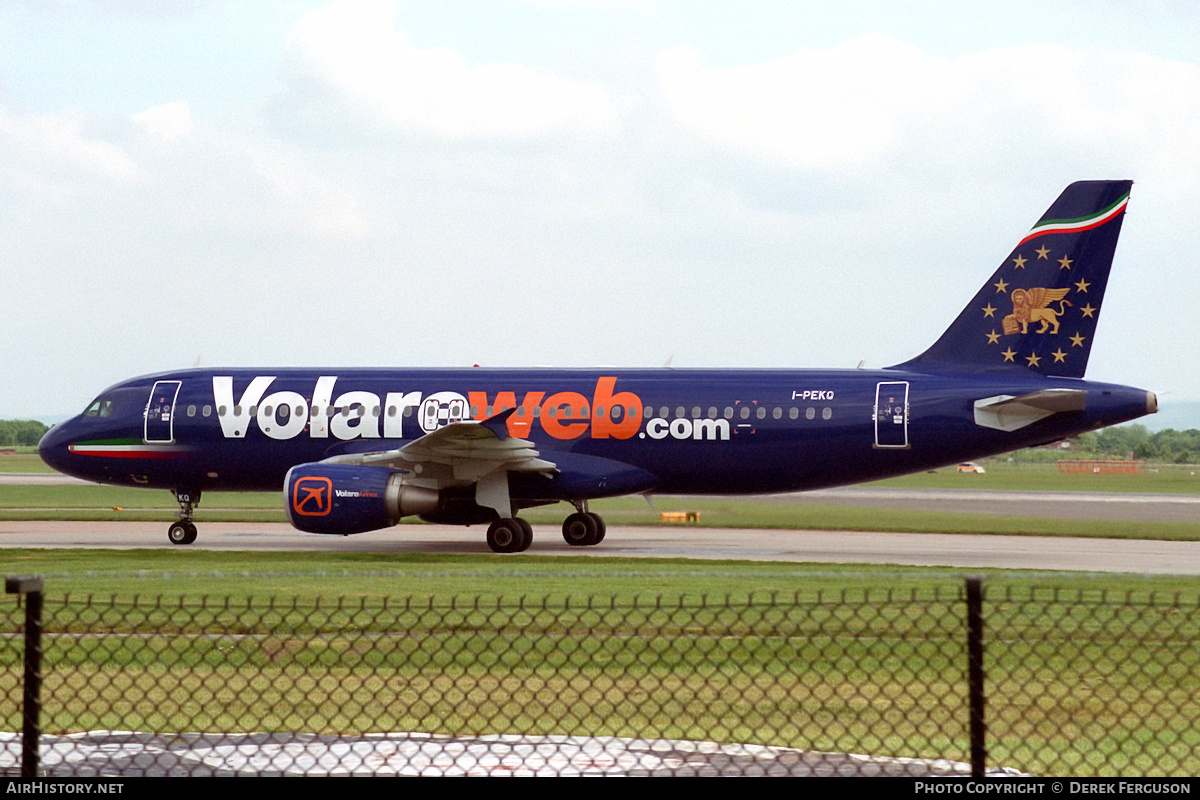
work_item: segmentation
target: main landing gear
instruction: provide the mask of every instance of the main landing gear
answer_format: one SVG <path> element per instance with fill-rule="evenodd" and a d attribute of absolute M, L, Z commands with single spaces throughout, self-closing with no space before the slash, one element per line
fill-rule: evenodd
<path fill-rule="evenodd" d="M 577 511 L 566 518 L 562 526 L 563 538 L 570 546 L 592 546 L 600 543 L 605 538 L 606 528 L 604 520 L 597 514 L 587 511 L 586 502 L 576 503 Z"/>
<path fill-rule="evenodd" d="M 491 550 L 497 553 L 512 553 L 523 552 L 528 549 L 532 542 L 533 534 L 531 525 L 523 518 L 498 519 L 489 526 L 487 534 L 487 543 Z M 562 526 L 563 538 L 570 546 L 592 546 L 600 543 L 605 537 L 606 525 L 602 517 L 586 510 L 586 504 L 577 504 L 578 511 L 567 517 Z"/>
<path fill-rule="evenodd" d="M 199 490 L 176 489 L 174 493 L 176 499 L 180 506 L 179 521 L 171 525 L 168 530 L 168 538 L 171 543 L 177 545 L 186 545 L 194 543 L 197 537 L 197 528 L 193 522 L 195 506 L 199 503 L 201 495 Z"/>
<path fill-rule="evenodd" d="M 511 553 L 522 552 L 528 549 L 532 542 L 533 536 L 532 525 L 522 518 L 512 518 L 510 519 L 498 519 L 489 526 L 487 533 L 487 543 L 492 550 L 497 553 Z"/>

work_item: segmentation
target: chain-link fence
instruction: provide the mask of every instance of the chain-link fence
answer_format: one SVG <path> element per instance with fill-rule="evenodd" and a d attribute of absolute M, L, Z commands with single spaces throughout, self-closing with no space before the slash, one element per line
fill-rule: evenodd
<path fill-rule="evenodd" d="M 33 594 L 9 595 L 0 608 L 0 701 L 4 715 L 0 767 L 13 774 L 22 768 L 22 733 L 31 711 L 24 678 L 26 649 L 39 650 L 40 714 L 35 714 L 36 768 L 43 775 L 263 774 L 969 774 L 973 771 L 1081 776 L 1200 775 L 1199 608 L 1175 597 L 984 587 L 970 581 L 961 588 L 710 599 L 338 599 L 330 601 L 44 598 L 38 643 L 25 635 Z"/>

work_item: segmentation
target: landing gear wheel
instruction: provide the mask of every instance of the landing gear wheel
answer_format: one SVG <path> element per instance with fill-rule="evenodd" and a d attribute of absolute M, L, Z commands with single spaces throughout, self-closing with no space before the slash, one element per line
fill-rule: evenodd
<path fill-rule="evenodd" d="M 571 546 L 587 546 L 596 544 L 600 535 L 597 520 L 593 515 L 582 512 L 577 512 L 568 516 L 564 522 L 562 528 L 564 540 Z"/>
<path fill-rule="evenodd" d="M 513 519 L 498 519 L 491 524 L 487 532 L 487 544 L 495 553 L 510 553 L 519 552 L 527 547 L 532 540 L 532 534 L 527 538 L 524 529 L 519 520 Z"/>
<path fill-rule="evenodd" d="M 172 544 L 179 545 L 188 545 L 194 543 L 197 537 L 197 530 L 195 525 L 188 521 L 181 521 L 170 525 L 168 532 L 168 537 Z"/>
<path fill-rule="evenodd" d="M 587 512 L 588 516 L 592 518 L 596 524 L 597 528 L 597 532 L 593 544 L 599 544 L 605 538 L 606 530 L 606 524 L 601 516 L 593 512 Z"/>
<path fill-rule="evenodd" d="M 523 535 L 523 543 L 517 552 L 524 552 L 531 546 L 533 539 L 533 530 L 531 524 L 523 518 L 515 518 L 515 521 L 519 524 L 522 529 Z"/>

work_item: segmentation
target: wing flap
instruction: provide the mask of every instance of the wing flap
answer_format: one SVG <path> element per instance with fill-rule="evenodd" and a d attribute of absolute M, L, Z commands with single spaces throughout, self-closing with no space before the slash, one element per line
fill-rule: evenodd
<path fill-rule="evenodd" d="M 336 463 L 357 463 L 389 467 L 413 475 L 412 483 L 440 487 L 474 483 L 484 476 L 499 470 L 507 472 L 538 472 L 550 475 L 558 471 L 554 463 L 541 458 L 531 441 L 508 435 L 502 426 L 492 425 L 492 419 L 481 422 L 464 421 L 447 425 L 395 450 L 337 456 L 326 460 Z"/>

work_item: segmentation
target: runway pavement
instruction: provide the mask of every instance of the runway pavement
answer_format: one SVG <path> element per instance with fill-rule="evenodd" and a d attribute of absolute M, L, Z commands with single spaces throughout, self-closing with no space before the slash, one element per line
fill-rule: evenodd
<path fill-rule="evenodd" d="M 896 489 L 871 486 L 858 486 L 773 496 L 770 501 L 806 504 L 827 504 L 905 510 L 928 510 L 957 513 L 969 513 L 1080 520 L 1190 522 L 1200 521 L 1200 495 L 1133 493 L 1008 491 L 965 489 Z"/>
<path fill-rule="evenodd" d="M 557 526 L 535 526 L 535 539 L 528 555 L 557 556 L 715 559 L 815 563 L 893 564 L 913 567 L 997 568 L 1155 574 L 1200 575 L 1200 543 L 1091 538 L 793 530 L 728 529 L 688 527 L 611 526 L 604 542 L 595 547 L 577 548 L 566 545 Z M 282 523 L 201 523 L 199 539 L 190 549 L 378 553 L 443 553 L 491 555 L 484 541 L 484 528 L 410 524 L 350 537 L 324 536 L 301 533 Z M 0 547 L 71 548 L 168 548 L 165 522 L 17 522 L 0 522 Z"/>
<path fill-rule="evenodd" d="M 1000 568 L 1200 575 L 1200 542 L 1170 542 L 1149 540 L 954 534 L 735 529 L 610 525 L 607 538 L 599 547 L 577 548 L 565 544 L 556 525 L 539 525 L 529 555 L 560 556 L 723 559 L 815 563 L 893 564 L 914 567 Z M 1195 522 L 1200 516 L 1200 496 L 1184 495 L 893 489 L 867 486 L 763 497 L 762 502 L 839 505 L 1026 516 L 1061 519 Z M 310 551 L 388 553 L 490 553 L 484 541 L 484 528 L 409 524 L 382 531 L 348 537 L 308 535 L 281 523 L 208 523 L 199 515 L 200 538 L 191 548 L 260 551 Z M 162 522 L 0 522 L 0 547 L 170 548 L 165 532 L 172 515 L 164 511 Z M 58 475 L 0 474 L 0 482 L 48 484 L 75 480 Z"/>

